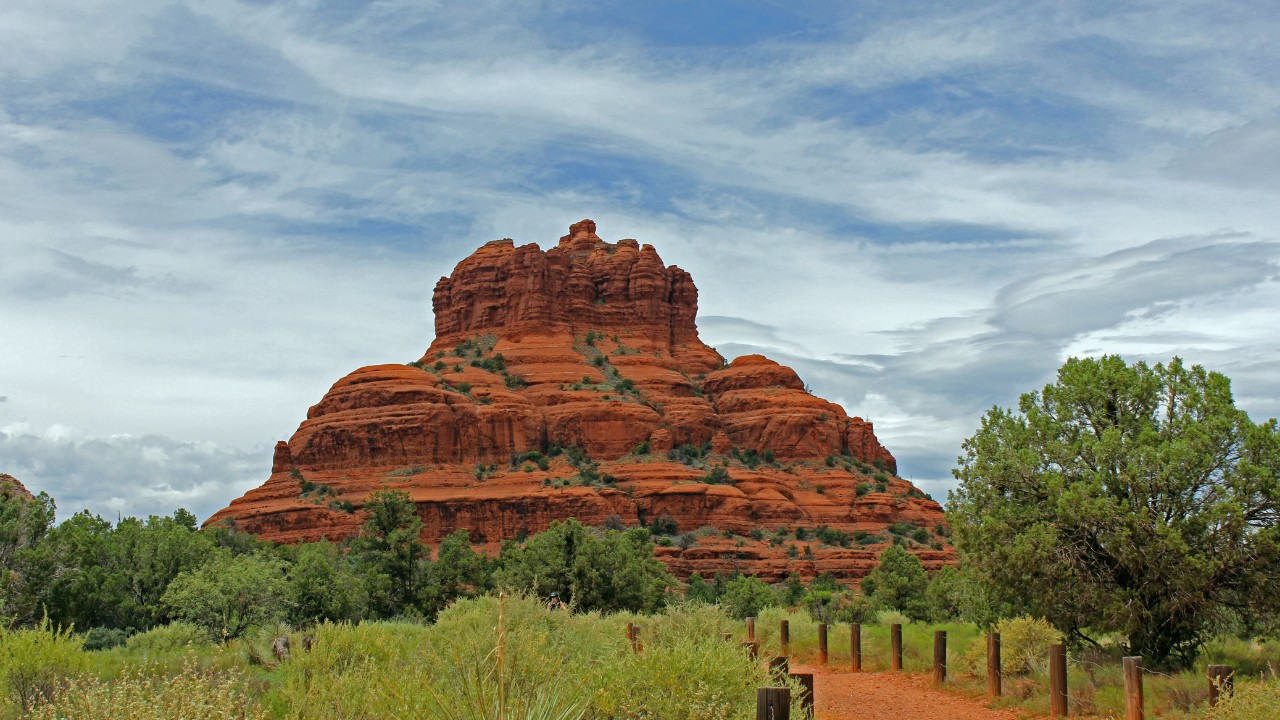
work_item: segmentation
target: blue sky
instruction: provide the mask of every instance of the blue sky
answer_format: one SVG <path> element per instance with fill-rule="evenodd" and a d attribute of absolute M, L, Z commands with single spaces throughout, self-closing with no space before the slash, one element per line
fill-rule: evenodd
<path fill-rule="evenodd" d="M 1046 382 L 1066 356 L 1112 353 L 1154 361 L 1177 355 L 1232 376 L 1237 400 L 1256 420 L 1279 415 L 1280 203 L 1280 49 L 1272 40 L 1280 15 L 1272 3 L 922 2 L 311 2 L 10 0 L 0 7 L 0 391 L 0 469 L 57 498 L 61 513 L 162 514 L 184 505 L 203 518 L 268 476 L 273 441 L 287 437 L 333 381 L 360 365 L 416 359 L 432 339 L 431 294 L 436 280 L 481 242 L 504 237 L 550 245 L 578 219 L 595 218 L 605 239 L 638 238 L 692 273 L 701 291 L 701 333 L 728 357 L 757 351 L 794 366 L 817 393 L 872 421 L 905 475 L 936 496 L 945 496 L 955 456 L 985 410 Z"/>

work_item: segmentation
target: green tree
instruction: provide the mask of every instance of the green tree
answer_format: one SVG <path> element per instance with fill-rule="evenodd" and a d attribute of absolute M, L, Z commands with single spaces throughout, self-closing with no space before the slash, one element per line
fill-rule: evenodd
<path fill-rule="evenodd" d="M 281 550 L 292 561 L 287 572 L 292 621 L 301 624 L 309 624 L 325 621 L 358 621 L 364 617 L 368 600 L 366 589 L 359 574 L 349 558 L 345 557 L 339 548 L 326 541 L 302 544 Z"/>
<path fill-rule="evenodd" d="M 945 622 L 958 619 L 963 615 L 965 596 L 965 580 L 959 568 L 952 566 L 945 566 L 933 574 L 929 581 L 925 595 L 929 607 L 930 619 L 936 622 Z"/>
<path fill-rule="evenodd" d="M 429 566 L 428 594 L 431 617 L 460 597 L 477 594 L 489 588 L 492 581 L 492 572 L 489 561 L 472 548 L 468 531 L 464 529 L 458 529 L 443 539 L 438 549 L 436 561 Z"/>
<path fill-rule="evenodd" d="M 806 596 L 807 590 L 800 576 L 796 573 L 791 573 L 785 582 L 780 585 L 777 590 L 780 603 L 783 607 L 793 607 L 804 601 Z"/>
<path fill-rule="evenodd" d="M 1042 616 L 1072 638 L 1088 640 L 1091 632 L 1118 632 L 1127 636 L 1129 650 L 1155 664 L 1189 664 L 1209 631 L 1227 621 L 1249 616 L 1274 617 L 1280 593 L 1280 440 L 1275 419 L 1257 425 L 1235 407 L 1227 377 L 1175 359 L 1167 365 L 1126 364 L 1120 357 L 1070 360 L 1059 369 L 1056 383 L 1020 397 L 1018 411 L 995 407 L 983 417 L 980 429 L 967 440 L 955 474 L 960 483 L 949 503 L 956 544 L 979 578 L 1012 610 Z"/>
<path fill-rule="evenodd" d="M 929 619 L 929 608 L 924 594 L 930 578 L 917 557 L 898 545 L 891 545 L 882 552 L 877 567 L 863 579 L 861 585 L 862 593 L 869 598 L 878 609 L 891 609 L 900 611 L 912 620 L 919 621 Z"/>
<path fill-rule="evenodd" d="M 579 610 L 654 612 L 665 603 L 667 589 L 676 583 L 665 566 L 653 556 L 653 547 L 647 528 L 634 528 L 624 531 L 597 531 L 571 519 L 551 524 L 548 530 L 530 538 L 522 545 L 513 544 L 506 547 L 500 559 L 501 568 L 496 577 L 497 583 L 510 588 L 528 589 L 543 598 L 554 591 Z"/>
<path fill-rule="evenodd" d="M 777 598 L 771 587 L 758 577 L 740 575 L 728 582 L 720 601 L 721 605 L 730 616 L 736 619 L 758 616 L 761 610 L 777 605 Z"/>
<path fill-rule="evenodd" d="M 715 604 L 718 598 L 715 586 L 711 583 L 707 583 L 700 573 L 694 571 L 690 576 L 688 582 L 685 595 L 686 599 L 690 601 L 696 601 L 711 604 Z"/>
<path fill-rule="evenodd" d="M 151 516 L 144 521 L 131 517 L 123 519 L 114 527 L 100 517 L 84 512 L 74 515 L 49 533 L 43 546 L 54 573 L 41 594 L 41 604 L 47 609 L 51 620 L 80 628 L 106 627 L 146 629 L 167 622 L 171 617 L 161 599 L 169 585 L 179 573 L 196 568 L 208 560 L 213 542 L 197 530 L 195 516 L 180 508 L 171 517 Z"/>
<path fill-rule="evenodd" d="M 228 640 L 241 637 L 249 628 L 284 618 L 288 609 L 288 586 L 285 575 L 285 564 L 280 558 L 263 554 L 235 556 L 221 550 L 213 558 L 193 571 L 184 571 L 175 578 L 163 595 L 162 602 L 176 617 L 185 619 L 207 630 L 214 637 Z"/>
<path fill-rule="evenodd" d="M 407 492 L 391 490 L 382 490 L 370 494 L 363 508 L 368 515 L 361 532 L 352 542 L 352 549 L 365 574 L 370 607 L 376 614 L 385 617 L 411 612 L 419 612 L 426 581 L 427 565 L 427 548 L 420 537 L 423 525 Z"/>
<path fill-rule="evenodd" d="M 45 554 L 41 552 L 41 545 L 54 520 L 55 508 L 53 500 L 44 492 L 32 498 L 5 491 L 5 487 L 0 487 L 0 615 L 12 618 L 23 624 L 35 622 L 39 614 L 38 599 L 44 585 L 52 574 Z"/>

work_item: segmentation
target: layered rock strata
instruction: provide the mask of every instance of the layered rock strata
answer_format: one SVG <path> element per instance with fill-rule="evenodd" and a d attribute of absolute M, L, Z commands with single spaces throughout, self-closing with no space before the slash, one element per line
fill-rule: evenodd
<path fill-rule="evenodd" d="M 738 570 L 776 579 L 793 572 L 857 579 L 869 571 L 892 526 L 930 567 L 949 561 L 941 508 L 895 474 L 896 460 L 877 440 L 871 424 L 808 392 L 795 371 L 756 354 L 728 362 L 700 340 L 696 327 L 697 291 L 688 272 L 664 264 L 653 247 L 630 240 L 606 243 L 586 219 L 549 250 L 505 240 L 486 243 L 435 287 L 436 338 L 421 358 L 409 364 L 364 366 L 338 381 L 313 408 L 290 440 L 277 445 L 270 479 L 211 518 L 280 542 L 346 538 L 364 521 L 359 507 L 372 491 L 404 489 L 417 504 L 428 543 L 464 527 L 476 542 L 490 545 L 544 530 L 551 522 L 573 516 L 588 524 L 650 525 L 675 533 L 657 553 L 678 575 Z"/>

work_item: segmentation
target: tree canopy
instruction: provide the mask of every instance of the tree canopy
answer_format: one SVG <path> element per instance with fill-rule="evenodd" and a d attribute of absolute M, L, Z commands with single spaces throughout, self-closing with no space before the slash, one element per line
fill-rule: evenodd
<path fill-rule="evenodd" d="M 1070 360 L 1059 369 L 1056 382 L 1021 396 L 1017 411 L 995 407 L 983 417 L 979 430 L 965 442 L 955 475 L 960 482 L 949 503 L 956 545 L 981 581 L 1013 611 L 1039 614 L 1076 640 L 1090 640 L 1093 633 L 1118 632 L 1126 637 L 1130 651 L 1156 664 L 1190 663 L 1209 632 L 1228 623 L 1247 625 L 1274 615 L 1280 600 L 1280 436 L 1275 419 L 1257 425 L 1235 406 L 1227 377 L 1174 359 L 1167 365 L 1126 364 L 1120 357 Z"/>

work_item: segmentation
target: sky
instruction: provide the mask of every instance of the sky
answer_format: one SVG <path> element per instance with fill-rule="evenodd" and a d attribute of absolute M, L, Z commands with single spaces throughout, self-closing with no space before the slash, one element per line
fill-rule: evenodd
<path fill-rule="evenodd" d="M 0 469 L 55 497 L 61 518 L 84 508 L 111 519 L 189 509 L 202 519 L 268 478 L 274 441 L 287 438 L 334 381 L 361 365 L 416 360 L 432 340 L 434 283 L 482 242 L 507 237 L 551 247 L 575 220 L 594 218 L 604 239 L 637 238 L 692 274 L 700 290 L 699 331 L 728 358 L 757 351 L 795 368 L 816 393 L 873 422 L 904 476 L 941 500 L 954 484 L 950 469 L 985 411 L 1048 383 L 1065 358 L 1113 353 L 1152 363 L 1178 356 L 1230 376 L 1237 403 L 1257 421 L 1280 414 L 1280 104 L 1280 7 L 1271 2 L 903 2 L 722 0 L 435 2 L 5 0 L 0 18 Z"/>

